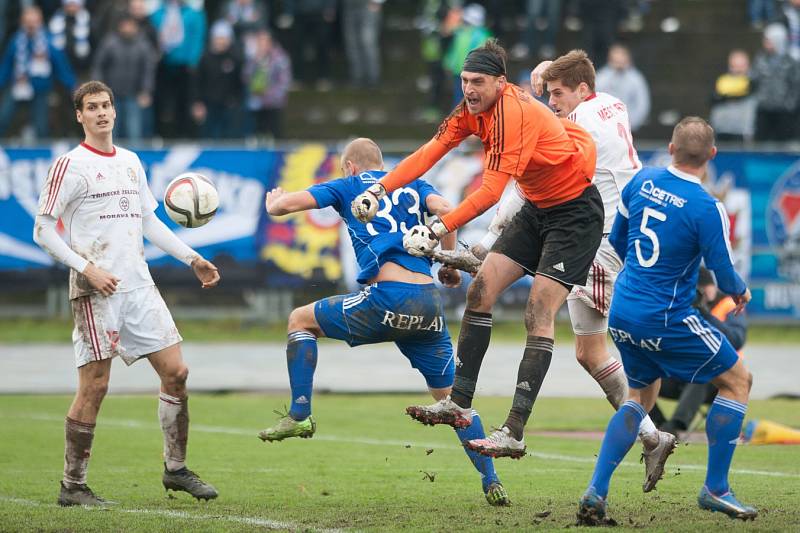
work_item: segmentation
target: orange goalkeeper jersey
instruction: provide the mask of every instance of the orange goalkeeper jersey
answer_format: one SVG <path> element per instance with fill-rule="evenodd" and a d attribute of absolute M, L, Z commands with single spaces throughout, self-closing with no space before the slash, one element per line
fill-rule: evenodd
<path fill-rule="evenodd" d="M 515 178 L 523 194 L 538 206 L 544 208 L 561 204 L 577 197 L 591 184 L 596 162 L 596 149 L 590 134 L 573 122 L 556 117 L 548 107 L 536 100 L 516 85 L 507 84 L 495 105 L 484 113 L 471 115 L 463 102 L 442 122 L 434 138 L 398 164 L 399 165 L 379 182 L 390 192 L 420 177 L 448 152 L 472 134 L 479 136 L 485 148 L 484 172 L 480 188 L 471 194 L 453 211 L 441 218 L 451 232 L 498 202 L 509 179 Z"/>

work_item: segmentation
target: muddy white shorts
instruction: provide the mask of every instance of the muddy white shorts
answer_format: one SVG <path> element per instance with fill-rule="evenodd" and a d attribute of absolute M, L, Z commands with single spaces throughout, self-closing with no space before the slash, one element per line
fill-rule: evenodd
<path fill-rule="evenodd" d="M 140 358 L 182 341 L 171 315 L 157 288 L 151 285 L 107 297 L 97 293 L 71 300 L 75 328 L 72 335 L 77 367 L 81 367 L 89 362 L 112 358 L 119 355 L 128 366 Z"/>
<path fill-rule="evenodd" d="M 608 313 L 613 292 L 613 287 L 618 274 L 622 267 L 622 262 L 605 236 L 601 242 L 588 275 L 586 286 L 574 286 L 567 299 L 570 318 L 574 333 L 578 335 L 588 335 L 607 332 Z"/>

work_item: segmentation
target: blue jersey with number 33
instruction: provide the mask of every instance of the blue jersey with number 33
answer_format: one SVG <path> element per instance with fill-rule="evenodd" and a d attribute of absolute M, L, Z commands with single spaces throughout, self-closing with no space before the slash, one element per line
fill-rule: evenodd
<path fill-rule="evenodd" d="M 424 223 L 424 216 L 428 214 L 426 207 L 426 200 L 429 195 L 438 193 L 431 185 L 419 178 L 407 185 L 388 194 L 383 198 L 376 216 L 370 223 L 364 224 L 355 219 L 351 211 L 352 200 L 385 175 L 384 171 L 368 171 L 356 176 L 351 176 L 312 186 L 308 190 L 316 200 L 319 208 L 333 207 L 345 222 L 355 251 L 360 270 L 357 281 L 363 284 L 376 275 L 383 264 L 390 262 L 398 264 L 411 271 L 431 275 L 431 260 L 427 258 L 415 257 L 407 253 L 402 244 L 403 235 L 414 226 Z"/>
<path fill-rule="evenodd" d="M 714 271 L 720 289 L 727 294 L 738 295 L 745 291 L 746 285 L 734 270 L 729 239 L 729 220 L 723 205 L 704 190 L 698 177 L 670 168 L 643 168 L 623 189 L 617 216 L 610 237 L 611 242 L 620 257 L 624 259 L 624 267 L 616 282 L 610 314 L 641 325 L 666 327 L 680 321 L 692 311 L 691 305 L 694 300 L 700 260 L 704 260 L 706 267 Z"/>

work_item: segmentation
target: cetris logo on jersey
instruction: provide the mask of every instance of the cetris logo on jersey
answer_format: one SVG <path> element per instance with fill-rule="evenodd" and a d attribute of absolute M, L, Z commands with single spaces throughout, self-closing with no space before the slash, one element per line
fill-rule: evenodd
<path fill-rule="evenodd" d="M 779 260 L 779 273 L 796 282 L 800 282 L 800 162 L 796 162 L 777 181 L 773 187 L 766 213 L 766 225 L 768 238 Z"/>
<path fill-rule="evenodd" d="M 671 204 L 681 209 L 686 204 L 687 200 L 664 189 L 655 186 L 652 180 L 645 180 L 640 189 L 640 195 L 662 206 L 667 206 L 667 204 Z"/>

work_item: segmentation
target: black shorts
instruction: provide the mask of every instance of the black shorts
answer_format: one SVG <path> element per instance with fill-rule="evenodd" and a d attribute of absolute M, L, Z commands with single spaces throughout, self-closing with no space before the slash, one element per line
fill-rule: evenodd
<path fill-rule="evenodd" d="M 603 235 L 604 211 L 602 199 L 596 187 L 592 184 L 578 197 L 565 203 L 547 208 L 538 208 L 529 200 L 512 219 L 490 251 L 504 255 L 518 264 L 531 275 L 541 274 L 557 281 L 568 288 L 574 285 L 585 285 L 587 277 Z"/>

